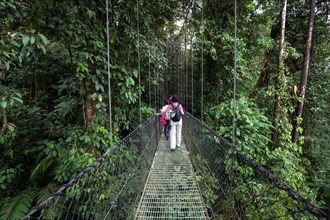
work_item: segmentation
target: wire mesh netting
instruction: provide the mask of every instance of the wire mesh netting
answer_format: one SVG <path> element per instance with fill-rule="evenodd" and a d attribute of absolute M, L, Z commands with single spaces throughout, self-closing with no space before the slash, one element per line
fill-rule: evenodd
<path fill-rule="evenodd" d="M 68 183 L 61 186 L 59 190 L 48 197 L 45 201 L 31 209 L 25 219 L 133 219 L 145 182 L 149 172 L 160 135 L 160 126 L 158 117 L 154 117 L 147 122 L 139 127 L 99 158 L 90 166 L 71 179 Z"/>
<path fill-rule="evenodd" d="M 322 209 L 311 203 L 309 199 L 302 196 L 292 187 L 288 185 L 268 170 L 256 162 L 241 151 L 237 150 L 223 138 L 207 127 L 204 123 L 187 113 L 184 118 L 185 118 L 183 129 L 184 136 L 191 155 L 192 160 L 196 170 L 196 174 L 199 178 L 200 187 L 204 196 L 204 200 L 211 214 L 214 218 L 227 219 L 311 219 L 326 218 L 330 216 L 325 209 Z"/>

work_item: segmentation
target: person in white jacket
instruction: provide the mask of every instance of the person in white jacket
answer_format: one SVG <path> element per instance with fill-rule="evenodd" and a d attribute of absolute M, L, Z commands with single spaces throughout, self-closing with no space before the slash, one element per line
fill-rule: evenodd
<path fill-rule="evenodd" d="M 175 94 L 174 94 L 171 99 L 172 103 L 168 105 L 168 107 L 163 111 L 162 109 L 162 113 L 163 113 L 167 112 L 172 113 L 175 108 L 178 108 L 180 112 L 180 117 L 179 121 L 173 121 L 173 119 L 171 119 L 170 126 L 171 126 L 170 133 L 170 148 L 172 151 L 181 146 L 182 136 L 182 116 L 184 115 L 184 111 L 182 105 L 178 102 L 180 102 L 179 96 Z"/>

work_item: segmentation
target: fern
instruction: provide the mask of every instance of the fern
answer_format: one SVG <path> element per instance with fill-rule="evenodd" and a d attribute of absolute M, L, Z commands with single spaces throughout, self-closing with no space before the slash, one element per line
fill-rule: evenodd
<path fill-rule="evenodd" d="M 32 188 L 31 189 L 25 190 L 19 193 L 17 196 L 13 197 L 9 197 L 5 199 L 4 204 L 0 211 L 0 219 L 3 220 L 8 220 L 6 219 L 15 220 L 19 220 L 24 218 L 24 217 L 28 212 L 32 205 L 32 204 L 37 196 L 38 190 L 40 189 Z"/>
<path fill-rule="evenodd" d="M 39 188 L 33 188 L 20 192 L 17 196 L 13 197 L 7 197 L 4 202 L 4 204 L 0 211 L 0 220 L 9 220 L 23 219 L 30 209 L 34 203 L 40 204 L 41 203 L 47 199 L 50 194 L 58 190 L 59 186 L 58 185 L 54 183 L 50 183 L 45 187 L 41 189 Z"/>

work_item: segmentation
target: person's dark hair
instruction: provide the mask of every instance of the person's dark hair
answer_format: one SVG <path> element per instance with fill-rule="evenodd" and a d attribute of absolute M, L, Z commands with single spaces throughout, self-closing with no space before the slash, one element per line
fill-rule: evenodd
<path fill-rule="evenodd" d="M 179 96 L 175 94 L 172 96 L 172 101 L 175 102 L 179 102 L 180 100 Z"/>
<path fill-rule="evenodd" d="M 169 104 L 169 100 L 165 98 L 164 101 L 165 105 L 168 105 Z"/>

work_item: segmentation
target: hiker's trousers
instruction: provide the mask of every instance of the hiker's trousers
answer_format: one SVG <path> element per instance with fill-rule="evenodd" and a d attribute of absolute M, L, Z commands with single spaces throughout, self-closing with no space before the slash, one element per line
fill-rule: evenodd
<path fill-rule="evenodd" d="M 172 149 L 176 149 L 174 148 L 179 147 L 181 146 L 182 134 L 182 118 L 179 120 L 181 121 L 175 122 L 171 120 L 170 140 L 170 148 Z"/>

